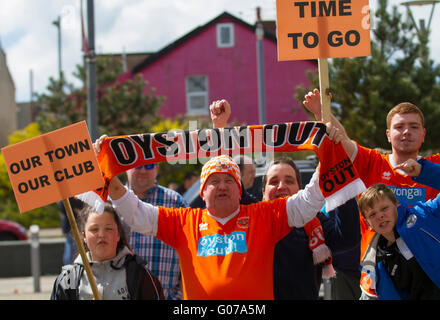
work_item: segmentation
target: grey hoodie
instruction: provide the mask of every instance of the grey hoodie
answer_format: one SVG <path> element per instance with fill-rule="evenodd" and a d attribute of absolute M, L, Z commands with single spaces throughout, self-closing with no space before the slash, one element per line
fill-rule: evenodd
<path fill-rule="evenodd" d="M 134 255 L 127 247 L 122 248 L 113 259 L 102 261 L 92 261 L 91 259 L 90 252 L 87 252 L 87 256 L 90 262 L 91 267 L 100 296 L 104 300 L 125 300 L 129 299 L 129 295 L 126 280 L 126 274 L 124 266 L 125 259 L 127 255 Z M 79 288 L 79 300 L 93 300 L 93 293 L 86 272 L 83 272 Z M 76 277 L 75 273 L 71 271 L 70 276 L 71 276 L 70 283 L 73 284 L 77 283 L 77 279 L 72 279 Z M 78 255 L 74 262 L 83 265 L 82 257 Z"/>

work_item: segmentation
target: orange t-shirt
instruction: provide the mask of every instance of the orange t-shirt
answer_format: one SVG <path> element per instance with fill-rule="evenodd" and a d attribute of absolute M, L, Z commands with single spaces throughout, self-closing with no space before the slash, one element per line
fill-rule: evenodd
<path fill-rule="evenodd" d="M 358 151 L 357 155 L 353 163 L 366 186 L 368 187 L 376 183 L 383 183 L 391 188 L 399 201 L 401 201 L 410 206 L 414 204 L 418 201 L 426 201 L 435 198 L 439 191 L 435 189 L 414 182 L 410 176 L 406 176 L 394 170 L 390 162 L 388 154 L 384 155 L 374 150 L 357 145 Z M 440 154 L 424 157 L 429 161 L 440 164 Z"/>
<path fill-rule="evenodd" d="M 273 257 L 275 244 L 288 233 L 292 228 L 288 226 L 286 207 L 287 197 L 269 202 L 264 202 L 248 205 L 241 205 L 239 213 L 224 225 L 209 216 L 206 209 L 180 208 L 169 208 L 159 207 L 158 230 L 156 237 L 175 248 L 178 253 L 181 267 L 184 299 L 273 299 Z"/>
<path fill-rule="evenodd" d="M 375 150 L 363 147 L 356 143 L 358 151 L 355 159 L 353 163 L 367 188 L 376 183 L 383 183 L 391 188 L 396 196 L 397 200 L 402 202 L 410 206 L 419 201 L 426 201 L 435 198 L 440 191 L 414 182 L 410 176 L 406 176 L 394 170 L 390 162 L 389 155 L 381 154 Z M 375 231 L 369 230 L 363 217 L 361 215 L 361 231 L 362 235 L 361 244 L 361 260 Z M 424 157 L 428 160 L 440 164 L 440 154 Z"/>

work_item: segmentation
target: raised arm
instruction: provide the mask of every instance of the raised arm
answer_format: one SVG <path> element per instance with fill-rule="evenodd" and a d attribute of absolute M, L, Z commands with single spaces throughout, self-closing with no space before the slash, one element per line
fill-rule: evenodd
<path fill-rule="evenodd" d="M 418 183 L 423 184 L 435 189 L 440 190 L 440 165 L 427 160 L 423 158 L 416 160 L 412 159 L 409 159 L 401 164 L 394 167 L 395 170 L 399 169 L 404 171 L 407 174 L 412 177 L 413 180 Z"/>
<path fill-rule="evenodd" d="M 127 191 L 123 184 L 120 181 L 118 177 L 114 177 L 110 183 L 109 188 L 109 196 L 114 200 L 121 198 L 125 193 Z M 97 157 L 101 150 L 101 146 L 103 142 L 108 136 L 107 135 L 103 135 L 97 139 L 93 144 L 93 147 L 96 158 Z"/>
<path fill-rule="evenodd" d="M 321 110 L 320 93 L 318 89 L 314 89 L 313 92 L 306 93 L 303 103 L 307 110 L 311 112 L 314 116 L 316 121 L 321 121 Z M 356 146 L 353 141 L 349 138 L 343 126 L 336 118 L 332 113 L 330 121 L 332 125 L 339 129 L 341 134 L 343 134 L 342 143 L 347 154 L 353 161 L 356 153 Z M 331 93 L 330 96 L 331 99 Z"/>
<path fill-rule="evenodd" d="M 154 236 L 157 234 L 158 222 L 158 207 L 142 201 L 130 190 L 126 190 L 124 186 L 125 192 L 122 197 L 115 199 L 111 198 L 113 206 L 118 214 L 123 220 L 133 231 L 144 234 Z"/>
<path fill-rule="evenodd" d="M 313 219 L 323 206 L 326 203 L 319 186 L 319 167 L 317 167 L 309 183 L 306 187 L 288 198 L 286 205 L 289 226 L 302 227 L 308 222 Z M 330 123 L 326 123 L 328 136 L 329 134 L 329 139 L 333 141 L 337 144 L 341 141 L 343 135 L 340 130 Z"/>
<path fill-rule="evenodd" d="M 289 226 L 299 228 L 304 226 L 308 222 L 313 219 L 326 202 L 319 187 L 319 172 L 317 167 L 309 183 L 305 188 L 300 190 L 295 194 L 291 196 L 287 199 L 286 206 Z"/>
<path fill-rule="evenodd" d="M 393 169 L 396 170 L 401 170 L 405 172 L 408 175 L 412 177 L 416 177 L 420 175 L 422 167 L 422 165 L 415 160 L 411 158 L 404 162 L 395 166 Z"/>
<path fill-rule="evenodd" d="M 125 186 L 121 182 L 118 177 L 114 177 L 109 184 L 109 196 L 116 211 L 122 218 L 125 223 L 134 231 L 148 235 L 157 235 L 158 212 L 158 208 L 140 200 L 132 191 L 127 190 Z M 100 152 L 102 143 L 107 136 L 103 135 L 93 143 L 93 146 L 96 157 Z"/>
<path fill-rule="evenodd" d="M 231 109 L 230 105 L 227 100 L 221 99 L 223 100 L 219 100 L 212 102 L 209 108 L 210 109 L 210 113 L 213 126 L 213 128 L 222 128 L 226 127 L 228 119 L 229 119 L 231 113 Z"/>

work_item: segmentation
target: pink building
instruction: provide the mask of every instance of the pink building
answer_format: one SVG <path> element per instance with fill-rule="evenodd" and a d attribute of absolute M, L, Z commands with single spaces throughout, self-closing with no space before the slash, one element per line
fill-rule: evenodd
<path fill-rule="evenodd" d="M 258 82 L 257 69 L 257 55 L 255 27 L 225 12 L 208 23 L 195 29 L 159 51 L 150 55 L 143 61 L 121 77 L 122 81 L 140 72 L 150 85 L 156 88 L 156 93 L 167 97 L 158 114 L 167 118 L 173 118 L 177 115 L 184 115 L 198 117 L 208 116 L 208 107 L 213 100 L 227 99 L 232 107 L 231 121 L 235 120 L 242 124 L 259 124 Z M 300 84 L 309 85 L 305 70 L 311 69 L 316 70 L 317 65 L 315 60 L 277 62 L 277 48 L 275 32 L 267 29 L 263 40 L 266 106 L 266 124 L 275 123 L 310 120 L 302 106 L 294 98 L 295 88 Z"/>

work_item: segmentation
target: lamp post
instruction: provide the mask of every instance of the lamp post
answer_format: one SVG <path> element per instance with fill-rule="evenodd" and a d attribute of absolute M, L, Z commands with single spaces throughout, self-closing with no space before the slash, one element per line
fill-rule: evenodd
<path fill-rule="evenodd" d="M 264 30 L 262 22 L 261 23 L 260 9 L 261 8 L 257 7 L 257 21 L 255 30 L 257 43 L 257 62 L 258 84 L 259 106 L 259 123 L 264 124 L 266 123 L 266 107 L 265 86 L 264 63 L 264 51 L 263 46 Z"/>
<path fill-rule="evenodd" d="M 435 9 L 435 5 L 440 2 L 440 0 L 414 0 L 412 1 L 408 1 L 401 4 L 402 5 L 406 7 L 409 15 L 418 33 L 419 32 L 426 32 L 430 30 L 431 22 L 432 22 L 433 14 Z M 429 19 L 427 28 L 425 25 L 425 20 L 420 18 L 419 22 L 420 26 L 420 30 L 415 20 L 411 10 L 411 7 L 418 6 L 422 6 L 424 5 L 432 5 Z"/>
<path fill-rule="evenodd" d="M 57 20 L 52 21 L 52 24 L 56 26 L 58 30 L 58 64 L 59 80 L 61 84 L 62 76 L 62 69 L 61 46 L 61 18 L 62 17 L 58 16 Z"/>
<path fill-rule="evenodd" d="M 95 43 L 94 0 L 87 0 L 87 15 L 88 29 L 87 27 L 88 35 L 88 54 L 86 55 L 87 71 L 87 87 L 88 91 L 87 98 L 87 120 L 90 136 L 93 142 L 98 138 L 98 122 L 97 99 L 97 71 L 95 49 Z"/>
<path fill-rule="evenodd" d="M 417 34 L 421 43 L 421 48 L 422 52 L 421 53 L 423 61 L 427 61 L 428 55 L 427 45 L 428 47 L 430 29 L 435 8 L 435 4 L 440 3 L 440 0 L 415 0 L 411 1 L 407 1 L 400 4 L 407 8 L 407 12 L 415 27 L 417 32 Z M 412 7 L 421 6 L 425 5 L 431 5 L 431 11 L 429 16 L 428 25 L 425 24 L 425 19 L 419 19 L 419 26 L 415 21 L 413 13 L 411 9 Z"/>

